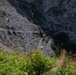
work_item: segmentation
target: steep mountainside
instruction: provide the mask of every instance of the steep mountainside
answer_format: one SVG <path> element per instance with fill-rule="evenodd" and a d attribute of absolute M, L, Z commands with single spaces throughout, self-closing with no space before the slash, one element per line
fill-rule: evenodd
<path fill-rule="evenodd" d="M 48 54 L 50 50 L 51 51 L 53 52 L 50 46 L 51 42 L 52 42 L 51 37 L 53 37 L 59 33 L 61 32 L 65 32 L 68 35 L 69 43 L 71 43 L 75 45 L 76 45 L 76 0 L 0 0 L 0 39 L 5 42 L 8 47 L 15 48 L 18 50 L 18 49 L 22 52 L 24 52 L 26 50 L 38 49 L 42 48 L 47 51 L 44 52 L 48 52 Z M 66 38 L 64 37 L 62 38 L 60 39 L 62 39 Z M 63 34 L 62 36 L 64 36 Z M 62 43 L 62 40 L 61 41 Z"/>

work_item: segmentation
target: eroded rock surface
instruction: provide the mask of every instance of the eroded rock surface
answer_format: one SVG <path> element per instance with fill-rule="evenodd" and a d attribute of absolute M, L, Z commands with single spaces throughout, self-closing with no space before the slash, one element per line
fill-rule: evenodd
<path fill-rule="evenodd" d="M 38 47 L 39 41 L 42 39 L 40 38 L 44 38 L 44 39 L 46 46 L 49 40 L 50 40 L 51 36 L 57 34 L 57 33 L 62 31 L 68 34 L 69 36 L 70 41 L 74 43 L 76 43 L 76 0 L 0 0 L 0 39 L 2 39 L 2 41 L 6 42 L 8 46 L 19 49 L 22 51 L 30 50 L 35 49 Z"/>

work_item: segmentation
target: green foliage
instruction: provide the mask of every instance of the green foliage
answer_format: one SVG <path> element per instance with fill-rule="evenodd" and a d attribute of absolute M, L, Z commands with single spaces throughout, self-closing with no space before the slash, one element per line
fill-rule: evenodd
<path fill-rule="evenodd" d="M 18 53 L 13 53 L 15 52 L 11 53 L 2 51 L 0 51 L 0 75 L 40 75 L 46 70 L 53 67 L 54 65 L 55 67 L 55 60 L 50 59 L 50 58 L 43 56 L 44 55 L 39 52 L 34 52 L 30 54 L 29 53 L 25 53 L 25 55 L 22 55 Z"/>
<path fill-rule="evenodd" d="M 40 75 L 45 71 L 50 68 L 54 67 L 55 65 L 53 62 L 55 61 L 51 61 L 51 59 L 47 57 L 47 58 L 44 56 L 39 52 L 34 52 L 31 58 L 32 70 L 33 70 L 32 73 L 34 70 L 35 74 L 36 75 Z M 33 73 L 31 74 L 33 75 Z"/>
<path fill-rule="evenodd" d="M 38 52 L 36 51 L 29 53 L 25 52 L 27 53 L 23 54 L 24 55 L 14 52 L 7 52 L 0 50 L 0 75 L 42 75 L 47 72 L 49 73 L 45 74 L 46 75 L 76 75 L 76 70 L 75 72 L 76 68 L 76 62 L 68 60 L 68 62 L 64 62 L 66 63 L 61 67 L 56 70 L 53 70 L 51 73 L 51 68 L 52 70 L 54 68 L 58 65 L 59 61 L 58 59 L 51 58 L 44 56 L 42 52 Z M 50 72 L 48 72 L 49 70 Z"/>
<path fill-rule="evenodd" d="M 24 72 L 27 62 L 26 62 L 25 58 L 23 58 L 20 54 L 12 53 L 13 54 L 1 51 L 0 52 L 0 74 L 3 75 L 20 75 L 18 74 L 23 75 L 28 75 L 26 73 L 28 72 Z"/>

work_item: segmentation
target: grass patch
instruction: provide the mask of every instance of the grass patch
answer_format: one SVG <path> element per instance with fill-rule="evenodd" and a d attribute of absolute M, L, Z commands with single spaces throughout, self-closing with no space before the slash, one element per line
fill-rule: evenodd
<path fill-rule="evenodd" d="M 68 60 L 66 64 L 65 62 L 65 65 L 61 68 L 49 74 L 50 75 L 76 75 L 76 62 L 69 61 L 68 63 Z"/>

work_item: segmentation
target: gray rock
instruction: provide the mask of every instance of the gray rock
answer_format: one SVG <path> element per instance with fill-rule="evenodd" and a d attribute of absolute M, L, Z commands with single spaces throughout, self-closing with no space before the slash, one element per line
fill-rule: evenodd
<path fill-rule="evenodd" d="M 0 0 L 0 38 L 7 43 L 7 46 L 13 46 L 13 48 L 21 47 L 20 49 L 26 48 L 24 49 L 28 50 L 37 49 L 39 44 L 39 42 L 41 39 L 46 37 L 47 39 L 48 40 L 50 36 L 52 36 L 54 34 L 60 32 L 58 31 L 63 31 L 69 34 L 69 39 L 70 37 L 72 42 L 76 42 L 76 0 Z M 43 37 L 44 33 L 46 36 L 44 37 Z M 8 33 L 11 32 L 11 35 Z M 47 41 L 45 40 L 44 40 L 45 42 Z M 43 46 L 42 44 L 41 46 Z"/>

